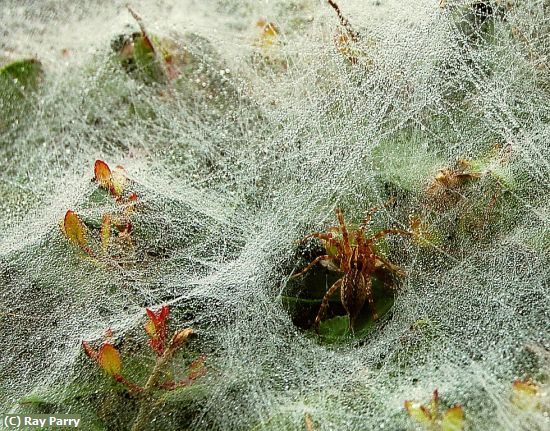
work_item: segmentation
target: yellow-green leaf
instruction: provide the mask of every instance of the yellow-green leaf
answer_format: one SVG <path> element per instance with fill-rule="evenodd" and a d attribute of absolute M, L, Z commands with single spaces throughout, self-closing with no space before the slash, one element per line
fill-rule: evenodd
<path fill-rule="evenodd" d="M 440 233 L 433 227 L 429 225 L 417 216 L 410 217 L 410 229 L 412 233 L 412 238 L 415 243 L 416 244 L 421 247 L 440 246 L 443 242 Z"/>
<path fill-rule="evenodd" d="M 305 417 L 305 425 L 306 431 L 314 431 L 314 423 L 310 414 L 306 412 Z"/>
<path fill-rule="evenodd" d="M 148 321 L 144 324 L 144 328 L 147 334 L 150 338 L 155 338 L 157 335 L 154 323 L 150 320 L 146 320 Z"/>
<path fill-rule="evenodd" d="M 531 382 L 525 381 L 515 381 L 513 384 L 513 390 L 512 403 L 517 407 L 521 409 L 526 410 L 536 407 L 538 402 L 537 398 L 538 390 L 538 386 Z"/>
<path fill-rule="evenodd" d="M 444 413 L 441 425 L 441 431 L 459 431 L 463 430 L 464 426 L 464 415 L 463 410 L 461 406 L 455 406 Z"/>
<path fill-rule="evenodd" d="M 181 347 L 188 339 L 194 332 L 193 332 L 192 328 L 185 328 L 185 329 L 175 332 L 170 342 L 170 346 L 168 346 L 172 349 L 175 349 Z"/>
<path fill-rule="evenodd" d="M 84 249 L 88 248 L 87 247 L 87 242 L 85 229 L 84 225 L 75 212 L 71 210 L 68 210 L 64 218 L 63 227 L 64 232 L 66 236 L 70 241 Z"/>
<path fill-rule="evenodd" d="M 426 425 L 431 424 L 431 419 L 430 414 L 426 407 L 418 403 L 414 403 L 411 401 L 405 401 L 405 408 L 410 416 L 412 418 L 419 423 Z"/>
<path fill-rule="evenodd" d="M 121 370 L 121 357 L 119 352 L 112 344 L 108 343 L 104 343 L 99 350 L 98 359 L 97 359 L 100 366 L 109 374 L 113 376 L 118 375 Z"/>
<path fill-rule="evenodd" d="M 257 45 L 264 50 L 278 44 L 279 31 L 273 22 L 268 22 L 264 19 L 259 19 L 256 23 L 257 27 L 261 28 L 261 33 L 257 41 Z"/>
<path fill-rule="evenodd" d="M 114 196 L 121 196 L 127 181 L 127 176 L 126 172 L 122 166 L 117 165 L 112 172 L 112 184 L 111 191 Z"/>
<path fill-rule="evenodd" d="M 105 214 L 102 219 L 102 221 L 100 231 L 101 243 L 102 249 L 105 253 L 106 252 L 109 246 L 110 235 L 111 231 L 111 219 L 110 214 Z"/>

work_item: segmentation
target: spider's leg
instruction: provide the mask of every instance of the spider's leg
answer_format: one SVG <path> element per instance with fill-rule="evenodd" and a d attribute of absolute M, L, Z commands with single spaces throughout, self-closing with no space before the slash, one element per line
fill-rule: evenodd
<path fill-rule="evenodd" d="M 374 207 L 370 209 L 369 209 L 367 213 L 360 226 L 360 229 L 363 233 L 365 229 L 370 222 L 373 216 L 379 209 L 379 207 Z"/>
<path fill-rule="evenodd" d="M 482 174 L 478 173 L 455 173 L 456 177 L 462 179 L 460 180 L 476 179 L 481 178 Z"/>
<path fill-rule="evenodd" d="M 315 232 L 304 237 L 299 243 L 304 243 L 307 239 L 312 238 L 316 238 L 326 242 L 331 246 L 335 246 L 340 253 L 342 252 L 342 248 L 339 241 L 333 237 L 331 233 Z M 338 230 L 338 228 L 334 227 L 335 228 L 331 228 L 328 230 Z"/>
<path fill-rule="evenodd" d="M 356 231 L 355 232 L 356 241 L 358 248 L 359 255 L 366 255 L 367 250 L 366 245 L 364 233 L 364 226 Z"/>
<path fill-rule="evenodd" d="M 319 239 L 325 243 L 324 245 L 326 250 L 326 252 L 330 253 L 329 247 L 336 247 L 336 254 L 331 258 L 333 259 L 340 260 L 344 253 L 342 245 L 341 240 L 333 237 L 331 233 L 323 232 L 315 232 L 310 234 L 305 237 L 297 243 L 302 243 L 310 238 L 315 238 Z M 338 232 L 341 230 L 337 227 L 331 227 L 328 231 L 334 231 Z"/>
<path fill-rule="evenodd" d="M 337 240 L 333 237 L 331 233 L 327 233 L 315 232 L 304 237 L 300 242 L 304 243 L 303 242 L 310 238 L 314 238 L 319 239 L 322 241 L 325 241 L 331 244 L 338 244 Z"/>
<path fill-rule="evenodd" d="M 400 276 L 404 276 L 405 274 L 404 270 L 402 270 L 399 266 L 394 264 L 385 258 L 377 254 L 376 259 L 380 260 L 387 268 L 388 269 L 396 274 L 396 275 Z"/>
<path fill-rule="evenodd" d="M 342 245 L 343 251 L 344 256 L 351 256 L 352 252 L 350 243 L 349 238 L 349 234 L 347 229 L 342 211 L 338 208 L 335 209 L 337 218 L 339 222 L 342 235 Z M 350 269 L 342 267 L 343 271 L 346 272 Z M 344 262 L 347 262 L 347 259 L 342 259 L 342 265 L 344 265 Z"/>
<path fill-rule="evenodd" d="M 302 238 L 298 243 L 302 243 L 311 238 L 316 238 L 325 241 L 329 241 L 332 239 L 332 235 L 329 233 L 318 232 L 314 232 L 314 233 L 309 234 Z"/>
<path fill-rule="evenodd" d="M 296 278 L 301 276 L 311 269 L 314 266 L 319 262 L 323 260 L 331 260 L 335 258 L 333 256 L 325 255 L 321 255 L 316 258 L 300 272 L 291 276 L 291 278 Z"/>
<path fill-rule="evenodd" d="M 342 284 L 343 278 L 338 279 L 329 289 L 324 296 L 318 313 L 315 319 L 314 325 L 317 332 L 318 332 L 321 319 L 323 318 L 325 312 L 328 305 L 328 302 L 331 296 L 333 296 L 338 289 Z"/>
<path fill-rule="evenodd" d="M 406 236 L 410 236 L 414 235 L 411 232 L 400 229 L 384 229 L 372 236 L 367 240 L 367 243 L 372 243 L 377 240 L 387 235 L 392 234 L 402 235 Z"/>
<path fill-rule="evenodd" d="M 368 210 L 367 214 L 363 220 L 361 224 L 361 229 L 364 233 L 364 229 L 368 224 L 371 220 L 374 214 L 382 208 L 386 208 L 387 207 L 395 202 L 395 198 L 396 197 L 392 196 L 380 207 L 373 207 Z"/>

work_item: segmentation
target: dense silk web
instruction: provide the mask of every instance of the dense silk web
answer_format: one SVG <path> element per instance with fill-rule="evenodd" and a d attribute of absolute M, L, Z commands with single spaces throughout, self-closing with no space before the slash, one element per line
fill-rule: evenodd
<path fill-rule="evenodd" d="M 92 419 L 101 401 L 91 395 L 104 379 L 83 355 L 81 340 L 98 341 L 110 326 L 125 357 L 147 360 L 151 352 L 134 348 L 143 337 L 144 308 L 171 304 L 175 327 L 191 326 L 198 332 L 191 349 L 206 354 L 209 370 L 200 384 L 204 393 L 195 406 L 160 408 L 151 429 L 305 429 L 304 418 L 308 414 L 320 429 L 415 429 L 402 404 L 408 399 L 426 402 L 437 387 L 445 406 L 463 405 L 469 429 L 545 429 L 549 419 L 544 407 L 522 416 L 509 405 L 512 381 L 531 379 L 544 387 L 547 378 L 550 320 L 549 274 L 550 8 L 545 0 L 483 2 L 420 0 L 341 0 L 338 4 L 359 37 L 352 47 L 339 45 L 340 21 L 328 4 L 316 0 L 172 2 L 132 1 L 152 34 L 175 41 L 175 50 L 188 49 L 194 62 L 182 85 L 145 83 L 127 73 L 114 59 L 110 44 L 117 36 L 139 30 L 123 2 L 7 2 L 1 11 L 0 63 L 34 55 L 44 64 L 44 81 L 27 115 L 0 133 L 0 404 L 5 412 L 27 411 L 35 398 L 64 413 L 70 409 Z M 370 207 L 384 205 L 393 195 L 395 202 L 379 211 L 373 224 L 409 229 L 415 216 L 437 233 L 425 242 L 389 239 L 391 257 L 407 272 L 397 283 L 392 313 L 366 338 L 328 347 L 295 325 L 280 301 L 291 275 L 308 262 L 297 250 L 297 240 L 335 224 L 334 208 L 341 208 L 350 222 L 358 225 Z M 133 263 L 117 271 L 89 263 L 62 235 L 59 224 L 68 208 L 88 219 L 96 219 L 114 203 L 90 203 L 97 184 L 91 182 L 96 158 L 124 166 L 141 201 L 134 220 L 138 252 Z M 459 159 L 477 163 L 479 175 L 449 192 L 426 193 L 440 169 L 455 169 Z M 112 386 L 113 409 L 135 408 Z M 260 18 L 277 26 L 274 40 L 264 40 Z M 116 429 L 106 412 L 92 429 Z"/>

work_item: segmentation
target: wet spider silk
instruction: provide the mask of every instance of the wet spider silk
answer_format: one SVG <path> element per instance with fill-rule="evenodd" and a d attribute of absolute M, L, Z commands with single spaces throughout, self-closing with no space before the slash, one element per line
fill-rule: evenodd
<path fill-rule="evenodd" d="M 0 63 L 36 55 L 46 71 L 40 89 L 25 115 L 0 133 L 0 330 L 9 336 L 0 337 L 0 401 L 5 411 L 79 412 L 99 429 L 127 429 L 135 408 L 134 402 L 87 361 L 80 347 L 81 338 L 99 343 L 106 328 L 111 327 L 129 376 L 139 376 L 152 360 L 143 340 L 144 307 L 169 303 L 176 327 L 192 326 L 199 334 L 182 362 L 204 352 L 209 370 L 195 391 L 165 399 L 150 429 L 304 429 L 306 413 L 320 429 L 414 429 L 402 405 L 408 399 L 427 403 L 437 387 L 444 406 L 463 405 L 469 429 L 543 429 L 549 424 L 543 408 L 517 412 L 510 403 L 512 381 L 532 379 L 542 385 L 548 372 L 548 246 L 549 71 L 546 62 L 550 24 L 547 4 L 537 0 L 472 8 L 469 2 L 448 2 L 444 10 L 432 1 L 339 1 L 340 9 L 360 36 L 357 41 L 338 37 L 339 20 L 324 2 L 305 0 L 131 3 L 153 35 L 174 41 L 173 51 L 179 53 L 181 76 L 171 84 L 149 82 L 114 60 L 110 42 L 139 29 L 122 2 L 5 2 L 0 19 L 6 34 L 0 42 Z M 416 217 L 430 233 L 426 243 L 391 238 L 383 245 L 385 254 L 407 273 L 397 282 L 395 303 L 386 320 L 364 339 L 327 346 L 295 326 L 280 300 L 292 272 L 308 262 L 296 252 L 296 241 L 312 231 L 325 231 L 334 224 L 334 207 L 341 207 L 350 226 L 358 225 L 370 207 L 384 204 L 392 195 L 396 203 L 374 215 L 371 226 L 408 228 Z M 133 217 L 135 248 L 118 256 L 122 267 L 116 271 L 89 263 L 63 238 L 58 225 L 68 208 L 75 210 L 90 227 L 117 204 L 98 195 L 92 180 L 95 159 L 125 166 L 141 204 Z M 439 196 L 426 196 L 426 189 L 441 169 L 453 169 L 458 159 L 472 160 L 478 175 Z M 261 19 L 275 24 L 270 32 L 255 24 Z M 503 162 L 499 148 L 512 148 Z"/>

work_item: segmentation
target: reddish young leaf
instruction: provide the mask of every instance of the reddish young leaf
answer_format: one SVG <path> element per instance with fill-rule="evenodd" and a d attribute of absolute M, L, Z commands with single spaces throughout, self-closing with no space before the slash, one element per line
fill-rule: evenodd
<path fill-rule="evenodd" d="M 122 166 L 118 165 L 112 170 L 110 168 L 103 160 L 96 160 L 94 167 L 95 178 L 101 187 L 109 191 L 115 198 L 120 199 L 125 185 L 127 181 L 127 174 Z"/>
<path fill-rule="evenodd" d="M 133 230 L 133 226 L 131 222 L 129 221 L 122 222 L 121 220 L 118 220 L 118 222 L 115 226 L 119 232 L 119 236 L 126 236 L 130 235 Z"/>
<path fill-rule="evenodd" d="M 98 182 L 100 186 L 108 190 L 111 190 L 112 184 L 112 174 L 108 164 L 101 160 L 95 160 L 94 170 L 95 178 Z"/>
<path fill-rule="evenodd" d="M 121 370 L 121 357 L 119 352 L 112 344 L 108 343 L 104 343 L 101 347 L 98 355 L 97 360 L 100 366 L 110 375 L 115 376 L 119 374 Z"/>
<path fill-rule="evenodd" d="M 68 210 L 65 215 L 63 223 L 63 230 L 66 236 L 70 241 L 79 246 L 83 249 L 87 251 L 87 243 L 85 229 L 84 225 L 75 212 L 71 210 Z"/>
<path fill-rule="evenodd" d="M 133 383 L 126 380 L 120 373 L 122 366 L 120 353 L 111 343 L 107 342 L 103 343 L 98 352 L 93 349 L 86 341 L 81 341 L 86 355 L 96 362 L 106 373 L 113 377 L 114 380 L 126 386 L 131 392 L 138 393 L 143 391 L 143 388 Z M 112 337 L 112 331 L 109 327 L 104 335 L 108 339 Z"/>
<path fill-rule="evenodd" d="M 156 313 L 146 307 L 146 312 L 149 318 L 149 320 L 145 323 L 144 328 L 150 338 L 149 343 L 152 349 L 160 356 L 164 353 L 164 348 L 167 331 L 166 321 L 169 313 L 169 307 L 165 305 Z"/>
<path fill-rule="evenodd" d="M 93 361 L 97 360 L 98 356 L 98 352 L 93 349 L 86 341 L 82 341 L 82 345 L 87 356 L 91 358 Z"/>

